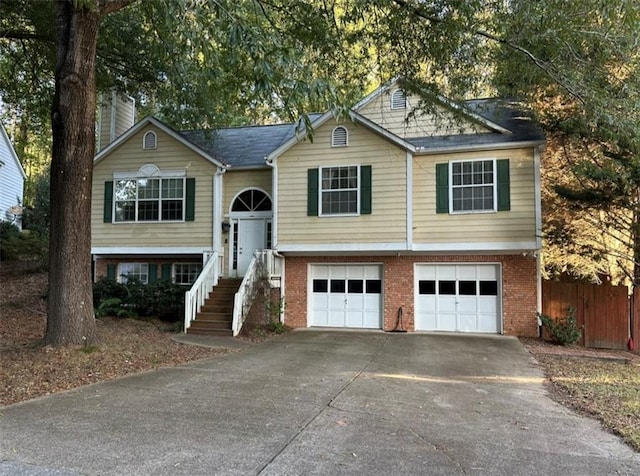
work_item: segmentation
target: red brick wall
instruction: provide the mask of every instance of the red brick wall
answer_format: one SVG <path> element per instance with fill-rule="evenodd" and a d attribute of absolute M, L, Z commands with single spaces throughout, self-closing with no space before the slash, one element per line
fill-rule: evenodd
<path fill-rule="evenodd" d="M 538 331 L 536 314 L 537 298 L 537 286 L 536 259 L 519 255 L 499 256 L 428 256 L 318 257 L 285 257 L 285 298 L 286 302 L 285 323 L 292 327 L 307 327 L 307 273 L 309 264 L 336 263 L 379 263 L 383 265 L 384 330 L 391 330 L 396 326 L 398 309 L 403 308 L 403 328 L 410 331 L 414 331 L 414 264 L 446 262 L 459 263 L 480 263 L 485 262 L 502 264 L 503 324 L 505 334 L 535 337 Z"/>

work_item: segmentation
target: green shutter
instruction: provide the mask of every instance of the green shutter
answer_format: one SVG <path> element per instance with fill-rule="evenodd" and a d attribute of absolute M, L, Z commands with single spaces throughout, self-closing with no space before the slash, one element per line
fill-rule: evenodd
<path fill-rule="evenodd" d="M 162 264 L 162 270 L 161 279 L 165 281 L 171 281 L 171 275 L 172 265 L 170 264 L 164 263 L 166 264 Z"/>
<path fill-rule="evenodd" d="M 186 200 L 185 221 L 194 221 L 195 217 L 195 178 L 186 178 Z"/>
<path fill-rule="evenodd" d="M 449 195 L 449 188 L 448 184 L 449 172 L 449 168 L 448 163 L 436 164 L 436 213 L 449 213 L 449 205 L 448 201 Z"/>
<path fill-rule="evenodd" d="M 103 218 L 104 223 L 112 223 L 113 195 L 113 181 L 105 181 L 104 198 L 104 220 Z"/>
<path fill-rule="evenodd" d="M 318 216 L 318 169 L 316 168 L 314 169 L 308 169 L 308 192 L 307 215 L 310 216 Z"/>
<path fill-rule="evenodd" d="M 497 206 L 497 211 L 506 211 L 510 210 L 510 180 L 509 159 L 496 160 L 497 168 L 497 197 L 498 201 Z"/>
<path fill-rule="evenodd" d="M 372 214 L 372 188 L 371 183 L 372 167 L 368 165 L 366 166 L 361 166 L 360 169 L 361 176 L 360 193 L 360 214 Z"/>
<path fill-rule="evenodd" d="M 117 265 L 115 264 L 108 264 L 107 267 L 107 279 L 114 280 L 116 280 L 116 273 Z"/>
<path fill-rule="evenodd" d="M 148 284 L 151 284 L 156 282 L 157 281 L 157 277 L 158 265 L 153 263 L 149 263 L 151 264 L 148 264 Z"/>

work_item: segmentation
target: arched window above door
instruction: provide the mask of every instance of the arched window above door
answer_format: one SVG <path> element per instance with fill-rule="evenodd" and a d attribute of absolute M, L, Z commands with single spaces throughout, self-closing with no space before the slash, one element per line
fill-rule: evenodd
<path fill-rule="evenodd" d="M 263 191 L 256 189 L 247 189 L 239 194 L 235 199 L 232 205 L 231 212 L 244 212 L 267 211 L 272 211 L 272 206 L 271 199 Z"/>

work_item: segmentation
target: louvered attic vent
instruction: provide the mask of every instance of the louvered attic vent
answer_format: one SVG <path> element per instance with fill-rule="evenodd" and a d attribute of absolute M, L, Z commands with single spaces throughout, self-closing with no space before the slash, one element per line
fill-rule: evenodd
<path fill-rule="evenodd" d="M 155 132 L 151 131 L 144 133 L 143 142 L 143 149 L 147 150 L 148 149 L 156 149 L 157 147 L 157 136 Z"/>
<path fill-rule="evenodd" d="M 343 126 L 338 126 L 333 130 L 332 135 L 332 146 L 335 147 L 348 146 L 348 130 Z"/>
<path fill-rule="evenodd" d="M 406 109 L 406 95 L 404 90 L 400 89 L 396 89 L 392 94 L 391 99 L 391 109 Z"/>

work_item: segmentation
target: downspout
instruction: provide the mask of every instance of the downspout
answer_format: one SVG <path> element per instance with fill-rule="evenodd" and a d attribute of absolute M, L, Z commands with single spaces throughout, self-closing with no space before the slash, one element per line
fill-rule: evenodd
<path fill-rule="evenodd" d="M 286 305 L 285 294 L 285 257 L 277 252 L 277 239 L 278 195 L 278 187 L 277 164 L 275 163 L 275 159 L 267 156 L 265 159 L 265 163 L 272 168 L 272 207 L 273 211 L 272 222 L 272 251 L 275 256 L 282 259 L 283 266 L 281 270 L 280 285 L 280 299 L 281 303 L 280 308 L 280 314 L 279 318 L 281 323 L 285 324 L 285 309 Z"/>
<path fill-rule="evenodd" d="M 537 295 L 537 320 L 539 337 L 542 337 L 542 323 L 539 316 L 542 312 L 542 220 L 541 197 L 541 157 L 544 147 L 541 145 L 534 148 L 534 185 L 536 238 L 536 265 Z"/>
<path fill-rule="evenodd" d="M 117 103 L 116 105 L 117 97 L 117 93 L 114 87 L 112 90 L 111 101 L 110 124 L 109 139 L 109 143 L 111 143 L 115 140 L 116 130 L 116 125 Z"/>
<path fill-rule="evenodd" d="M 222 205 L 223 183 L 222 177 L 227 169 L 223 167 L 218 167 L 213 177 L 213 214 L 212 218 L 213 228 L 213 238 L 212 247 L 214 252 L 218 253 L 219 258 L 222 253 Z"/>
<path fill-rule="evenodd" d="M 406 247 L 407 251 L 412 251 L 413 247 L 413 154 L 407 150 L 406 157 Z"/>

